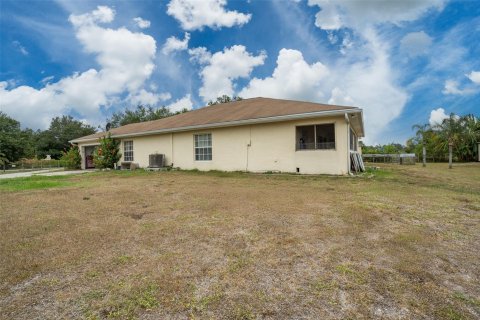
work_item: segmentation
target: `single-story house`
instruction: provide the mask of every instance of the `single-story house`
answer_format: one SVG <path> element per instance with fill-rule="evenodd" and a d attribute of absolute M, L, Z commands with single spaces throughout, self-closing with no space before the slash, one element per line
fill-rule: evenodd
<path fill-rule="evenodd" d="M 364 136 L 363 114 L 361 108 L 266 98 L 253 98 L 205 107 L 185 113 L 157 120 L 127 125 L 109 130 L 111 137 L 120 140 L 122 157 L 118 164 L 135 163 L 144 168 L 149 166 L 149 155 L 163 153 L 166 165 L 186 169 L 261 172 L 286 172 L 310 174 L 329 174 L 342 175 L 350 173 L 354 167 L 350 155 L 359 151 L 358 138 Z M 81 155 L 83 169 L 93 167 L 92 154 L 101 137 L 106 136 L 106 131 L 72 140 L 71 142 L 78 145 Z"/>

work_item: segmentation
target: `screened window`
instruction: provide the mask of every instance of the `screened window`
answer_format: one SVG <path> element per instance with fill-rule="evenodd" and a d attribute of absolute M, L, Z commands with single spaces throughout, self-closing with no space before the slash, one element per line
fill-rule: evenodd
<path fill-rule="evenodd" d="M 318 125 L 300 126 L 296 127 L 296 150 L 335 149 L 335 129 L 334 124 L 321 124 L 323 125 Z"/>
<path fill-rule="evenodd" d="M 353 130 L 351 128 L 350 130 L 350 150 L 355 151 L 357 150 L 357 142 L 358 140 Z"/>
<path fill-rule="evenodd" d="M 134 161 L 133 145 L 133 141 L 124 141 L 124 161 Z"/>
<path fill-rule="evenodd" d="M 211 134 L 196 134 L 195 136 L 194 134 L 195 150 L 195 160 L 198 161 L 207 161 L 212 160 L 212 139 Z"/>

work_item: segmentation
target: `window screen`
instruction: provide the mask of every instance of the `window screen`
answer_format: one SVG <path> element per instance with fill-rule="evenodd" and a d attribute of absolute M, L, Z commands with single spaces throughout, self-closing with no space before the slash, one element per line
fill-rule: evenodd
<path fill-rule="evenodd" d="M 300 126 L 296 127 L 296 150 L 304 150 L 327 149 L 335 149 L 335 128 L 334 124 L 324 124 L 320 125 L 316 125 Z"/>
<path fill-rule="evenodd" d="M 357 138 L 355 134 L 351 128 L 350 131 L 350 150 L 355 151 L 357 151 Z"/>
<path fill-rule="evenodd" d="M 316 149 L 335 149 L 335 135 L 334 124 L 324 124 L 320 125 L 316 125 L 315 127 L 316 135 Z"/>

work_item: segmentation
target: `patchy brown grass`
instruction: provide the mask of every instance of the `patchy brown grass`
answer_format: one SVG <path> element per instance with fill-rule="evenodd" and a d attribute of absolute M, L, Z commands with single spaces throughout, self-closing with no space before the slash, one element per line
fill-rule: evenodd
<path fill-rule="evenodd" d="M 178 319 L 292 319 L 342 319 L 346 318 L 411 319 L 474 319 L 480 317 L 480 168 L 478 164 L 458 165 L 451 171 L 443 163 L 423 168 L 419 166 L 381 166 L 381 170 L 358 177 L 314 177 L 287 175 L 259 175 L 235 173 L 163 172 L 158 173 L 128 172 L 109 172 L 67 178 L 73 184 L 42 190 L 0 191 L 0 318 L 11 319 L 103 319 L 107 318 Z"/>

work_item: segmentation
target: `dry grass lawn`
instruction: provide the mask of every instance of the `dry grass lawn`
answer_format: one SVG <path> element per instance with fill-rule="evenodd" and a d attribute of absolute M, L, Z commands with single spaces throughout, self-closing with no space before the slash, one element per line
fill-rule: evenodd
<path fill-rule="evenodd" d="M 277 319 L 480 319 L 480 167 L 479 163 L 459 165 L 449 171 L 446 164 L 406 166 L 380 165 L 383 169 L 358 177 L 342 177 L 253 174 L 210 172 L 106 172 L 39 181 L 25 179 L 0 185 L 0 319 L 11 319 Z"/>

